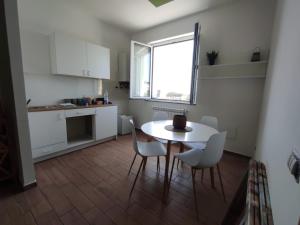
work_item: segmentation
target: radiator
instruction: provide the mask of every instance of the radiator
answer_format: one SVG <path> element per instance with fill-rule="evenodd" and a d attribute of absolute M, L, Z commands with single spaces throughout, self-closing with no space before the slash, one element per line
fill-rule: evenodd
<path fill-rule="evenodd" d="M 168 113 L 168 117 L 169 119 L 173 119 L 174 115 L 187 115 L 188 111 L 189 110 L 183 109 L 179 109 L 164 107 L 153 106 L 152 109 L 155 111 L 161 111 L 166 112 Z"/>

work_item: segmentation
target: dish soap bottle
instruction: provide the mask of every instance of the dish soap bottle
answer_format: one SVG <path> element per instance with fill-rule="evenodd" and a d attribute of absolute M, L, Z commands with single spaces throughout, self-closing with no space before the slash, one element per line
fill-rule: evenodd
<path fill-rule="evenodd" d="M 104 95 L 104 104 L 108 104 L 109 101 L 108 96 L 108 92 L 109 91 L 105 90 Z"/>

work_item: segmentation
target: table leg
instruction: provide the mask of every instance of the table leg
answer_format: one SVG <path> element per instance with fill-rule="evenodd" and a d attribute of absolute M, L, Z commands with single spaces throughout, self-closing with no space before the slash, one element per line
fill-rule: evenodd
<path fill-rule="evenodd" d="M 211 187 L 214 188 L 215 188 L 214 175 L 214 167 L 211 167 L 210 169 L 211 183 Z"/>
<path fill-rule="evenodd" d="M 167 145 L 167 151 L 165 167 L 165 174 L 164 183 L 163 200 L 165 202 L 167 202 L 168 187 L 168 179 L 169 165 L 170 157 L 171 145 L 171 141 L 168 140 Z"/>
<path fill-rule="evenodd" d="M 143 170 L 145 170 L 147 162 L 147 157 L 144 158 Z"/>
<path fill-rule="evenodd" d="M 180 148 L 179 152 L 182 153 L 184 152 L 184 145 L 181 141 L 180 144 Z"/>
<path fill-rule="evenodd" d="M 181 141 L 180 144 L 180 148 L 179 152 L 182 153 L 184 152 L 184 145 Z M 183 161 L 181 161 L 181 166 L 183 166 Z M 178 169 L 178 164 L 177 167 Z M 178 160 L 179 160 L 179 159 L 178 158 Z"/>

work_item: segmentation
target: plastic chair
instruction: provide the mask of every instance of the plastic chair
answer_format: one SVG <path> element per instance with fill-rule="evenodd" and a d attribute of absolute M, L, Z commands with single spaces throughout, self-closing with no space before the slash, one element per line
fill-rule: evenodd
<path fill-rule="evenodd" d="M 157 141 L 145 142 L 138 141 L 137 139 L 134 122 L 131 118 L 130 120 L 129 120 L 132 126 L 133 147 L 133 148 L 135 152 L 135 155 L 130 167 L 128 174 L 129 175 L 131 171 L 133 165 L 135 161 L 137 155 L 141 156 L 142 157 L 142 161 L 141 162 L 136 176 L 132 187 L 130 192 L 130 196 L 131 196 L 133 191 L 139 174 L 142 166 L 145 165 L 148 157 L 153 157 L 166 156 L 167 152 L 164 145 L 161 143 Z M 159 165 L 158 163 L 157 168 L 159 171 Z"/>
<path fill-rule="evenodd" d="M 215 129 L 218 130 L 218 119 L 216 117 L 210 116 L 203 116 L 200 121 L 200 123 L 206 125 Z M 195 143 L 189 142 L 183 144 L 190 149 L 198 149 L 202 150 L 205 149 L 206 145 L 206 143 L 202 142 L 197 142 Z"/>
<path fill-rule="evenodd" d="M 217 167 L 218 174 L 221 186 L 222 193 L 225 201 L 226 200 L 221 173 L 219 166 L 219 162 L 222 156 L 226 138 L 227 131 L 223 131 L 225 132 L 218 133 L 211 136 L 207 143 L 205 151 L 197 149 L 193 149 L 189 151 L 182 153 L 175 154 L 173 160 L 172 166 L 169 183 L 169 187 L 171 182 L 175 159 L 177 158 L 183 162 L 191 167 L 193 187 L 195 206 L 197 214 L 198 219 L 198 208 L 196 192 L 195 179 L 195 175 L 197 170 L 201 169 L 210 168 L 211 176 L 211 181 L 213 189 L 214 187 L 214 167 Z"/>

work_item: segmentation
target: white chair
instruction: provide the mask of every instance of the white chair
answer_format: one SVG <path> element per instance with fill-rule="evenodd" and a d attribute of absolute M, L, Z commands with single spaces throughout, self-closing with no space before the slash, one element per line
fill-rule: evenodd
<path fill-rule="evenodd" d="M 164 111 L 156 111 L 153 113 L 152 120 L 153 121 L 168 120 L 169 118 L 168 113 Z M 157 138 L 154 137 L 154 139 L 162 143 L 163 144 L 167 144 L 168 141 L 163 139 Z M 157 165 L 159 171 L 160 168 L 160 164 L 159 157 L 157 157 Z M 172 141 L 171 144 L 176 144 L 176 142 L 174 141 Z"/>
<path fill-rule="evenodd" d="M 145 142 L 138 141 L 137 138 L 134 123 L 132 119 L 130 119 L 130 122 L 132 126 L 133 146 L 134 152 L 135 150 L 135 155 L 130 167 L 128 174 L 130 174 L 130 172 L 135 161 L 137 155 L 139 155 L 143 158 L 140 165 L 136 176 L 132 187 L 130 192 L 130 196 L 131 196 L 137 179 L 141 169 L 142 165 L 146 165 L 147 158 L 149 157 L 153 157 L 166 156 L 167 152 L 164 145 L 161 143 L 157 141 Z M 157 169 L 159 166 L 158 164 Z"/>
<path fill-rule="evenodd" d="M 216 117 L 210 116 L 203 116 L 200 121 L 200 123 L 206 125 L 215 129 L 218 130 L 218 119 Z M 201 149 L 201 150 L 205 149 L 206 145 L 206 143 L 202 142 L 197 142 L 195 143 L 189 142 L 183 144 L 190 149 Z"/>
<path fill-rule="evenodd" d="M 218 164 L 222 156 L 225 143 L 226 137 L 227 132 L 221 132 L 211 136 L 207 143 L 206 149 L 204 151 L 197 149 L 193 149 L 189 151 L 182 153 L 175 154 L 173 160 L 171 172 L 170 176 L 169 185 L 171 184 L 172 175 L 174 166 L 175 159 L 177 158 L 183 162 L 191 167 L 193 187 L 195 206 L 198 218 L 198 207 L 196 195 L 195 182 L 195 175 L 197 170 L 200 169 L 210 168 L 212 185 L 214 188 L 214 167 L 217 167 L 218 174 L 221 186 L 222 193 L 225 201 L 226 199 L 222 179 L 220 169 Z"/>
<path fill-rule="evenodd" d="M 156 111 L 153 113 L 152 120 L 153 121 L 167 120 L 169 119 L 168 114 L 167 112 L 161 111 Z M 153 138 L 156 140 L 164 144 L 167 144 L 167 140 L 162 139 L 158 138 Z"/>

